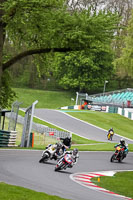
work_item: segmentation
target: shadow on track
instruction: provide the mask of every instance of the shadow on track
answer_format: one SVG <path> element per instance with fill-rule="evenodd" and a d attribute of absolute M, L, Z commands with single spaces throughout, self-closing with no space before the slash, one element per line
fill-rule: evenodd
<path fill-rule="evenodd" d="M 52 165 L 56 165 L 56 163 L 48 162 L 43 162 L 39 164 L 47 164 Z"/>

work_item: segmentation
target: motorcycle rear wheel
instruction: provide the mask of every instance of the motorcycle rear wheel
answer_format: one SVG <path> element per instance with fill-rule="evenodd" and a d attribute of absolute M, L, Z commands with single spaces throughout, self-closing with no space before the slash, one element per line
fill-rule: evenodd
<path fill-rule="evenodd" d="M 48 160 L 47 154 L 46 156 L 44 153 L 43 157 L 39 160 L 39 163 L 43 163 Z"/>
<path fill-rule="evenodd" d="M 119 163 L 122 162 L 122 157 L 121 155 L 118 161 Z"/>
<path fill-rule="evenodd" d="M 111 157 L 110 162 L 114 162 L 115 158 L 115 154 L 114 153 Z"/>

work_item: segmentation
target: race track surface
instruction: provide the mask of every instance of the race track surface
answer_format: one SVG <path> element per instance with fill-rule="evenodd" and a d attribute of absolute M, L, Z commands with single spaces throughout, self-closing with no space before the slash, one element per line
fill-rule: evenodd
<path fill-rule="evenodd" d="M 72 169 L 68 169 L 65 171 L 55 172 L 54 170 L 56 162 L 55 161 L 51 161 L 46 164 L 39 163 L 38 161 L 41 156 L 41 151 L 14 150 L 4 150 L 0 149 L 0 181 L 15 185 L 21 186 L 41 192 L 44 192 L 52 195 L 56 195 L 67 199 L 76 200 L 118 200 L 123 198 L 118 197 L 93 190 L 87 188 L 71 180 L 70 177 L 71 174 L 82 172 L 92 172 L 116 170 L 132 170 L 133 162 L 133 154 L 129 153 L 126 159 L 121 163 L 111 163 L 110 158 L 113 152 L 79 152 L 80 157 L 78 163 Z"/>

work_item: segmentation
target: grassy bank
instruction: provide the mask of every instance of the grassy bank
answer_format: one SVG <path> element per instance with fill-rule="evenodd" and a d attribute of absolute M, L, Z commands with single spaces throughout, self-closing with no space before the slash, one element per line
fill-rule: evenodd
<path fill-rule="evenodd" d="M 100 177 L 100 182 L 97 181 L 98 178 L 93 178 L 91 179 L 93 183 L 94 182 L 97 185 L 111 191 L 121 195 L 123 195 L 128 197 L 133 198 L 133 172 L 119 172 L 114 175 L 115 176 L 110 177 L 106 176 Z"/>
<path fill-rule="evenodd" d="M 80 146 L 82 145 L 72 146 L 72 150 L 74 148 L 78 148 L 80 152 L 81 151 L 115 151 L 114 145 L 116 145 L 116 143 L 106 143 L 100 144 L 102 143 L 98 143 L 96 144 L 84 145 Z M 130 152 L 132 152 L 133 150 L 133 144 L 129 144 L 128 147 Z"/>
<path fill-rule="evenodd" d="M 76 94 L 71 92 L 61 91 L 50 91 L 38 90 L 28 89 L 18 88 L 14 88 L 12 89 L 16 92 L 17 96 L 16 100 L 23 103 L 20 106 L 20 107 L 25 108 L 30 106 L 34 101 L 38 100 L 38 103 L 36 104 L 36 108 L 42 108 L 57 109 L 63 106 L 67 106 L 76 103 L 73 101 L 71 101 L 71 98 L 73 98 L 75 99 Z"/>
<path fill-rule="evenodd" d="M 57 196 L 54 196 L 39 192 L 38 192 L 24 188 L 22 187 L 10 185 L 4 183 L 0 183 L 0 199 L 3 200 L 66 200 L 63 198 L 61 198 Z"/>

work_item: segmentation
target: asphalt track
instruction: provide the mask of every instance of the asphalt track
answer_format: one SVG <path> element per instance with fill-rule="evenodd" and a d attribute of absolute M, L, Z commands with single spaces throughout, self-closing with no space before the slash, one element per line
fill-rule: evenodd
<path fill-rule="evenodd" d="M 113 170 L 133 170 L 133 154 L 129 152 L 127 158 L 121 163 L 111 163 L 110 158 L 113 152 L 79 152 L 79 160 L 77 164 L 71 169 L 67 169 L 66 171 L 56 172 L 54 170 L 56 162 L 52 161 L 46 164 L 39 163 L 38 161 L 40 158 L 42 151 L 12 150 L 4 150 L 0 149 L 0 181 L 6 183 L 25 187 L 36 191 L 43 192 L 53 195 L 56 195 L 67 199 L 76 200 L 118 200 L 123 198 L 118 197 L 93 190 L 85 187 L 75 182 L 70 179 L 70 175 L 74 173 L 89 172 L 93 172 Z"/>
<path fill-rule="evenodd" d="M 41 156 L 41 151 L 14 150 L 4 150 L 0 149 L 0 181 L 15 185 L 21 186 L 41 192 L 44 192 L 52 195 L 56 195 L 67 199 L 76 200 L 114 200 L 123 199 L 123 198 L 101 192 L 96 191 L 85 187 L 75 182 L 70 179 L 70 175 L 75 173 L 79 173 L 86 172 L 84 173 L 93 172 L 107 171 L 116 170 L 133 170 L 133 153 L 129 152 L 128 156 L 124 159 L 122 163 L 111 163 L 110 158 L 113 152 L 79 152 L 79 160 L 77 164 L 71 169 L 67 169 L 66 171 L 56 172 L 54 170 L 56 162 L 55 161 L 51 161 L 46 164 L 41 164 L 38 162 Z M 106 136 L 106 131 L 90 125 L 70 117 L 67 115 L 57 111 L 53 110 L 44 110 L 36 109 L 35 112 L 35 116 L 73 132 L 90 139 L 95 139 L 99 141 L 107 141 Z M 119 141 L 120 137 L 115 135 L 114 141 Z M 132 142 L 131 140 L 127 142 Z"/>

